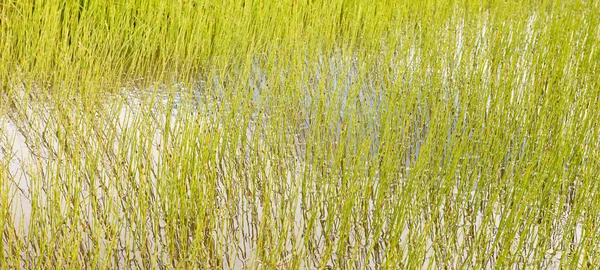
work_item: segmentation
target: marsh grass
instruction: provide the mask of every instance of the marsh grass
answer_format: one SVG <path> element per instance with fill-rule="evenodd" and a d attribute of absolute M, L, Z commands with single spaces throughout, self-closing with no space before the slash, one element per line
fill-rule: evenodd
<path fill-rule="evenodd" d="M 128 1 L 54 1 L 0 1 L 0 212 L 0 267 L 5 268 L 261 268 L 271 269 L 380 268 L 405 269 L 424 268 L 593 268 L 600 264 L 599 130 L 599 7 L 597 1 L 532 2 L 524 1 L 442 1 L 325 1 Z"/>

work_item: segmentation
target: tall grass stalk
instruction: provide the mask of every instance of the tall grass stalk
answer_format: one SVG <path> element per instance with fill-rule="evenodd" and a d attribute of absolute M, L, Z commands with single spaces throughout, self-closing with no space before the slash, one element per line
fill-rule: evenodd
<path fill-rule="evenodd" d="M 367 269 L 593 268 L 600 265 L 600 150 L 600 79 L 600 7 L 598 1 L 378 1 L 347 0 L 315 1 L 157 1 L 20 1 L 0 0 L 0 238 L 0 268 L 41 268 L 326 269 Z"/>

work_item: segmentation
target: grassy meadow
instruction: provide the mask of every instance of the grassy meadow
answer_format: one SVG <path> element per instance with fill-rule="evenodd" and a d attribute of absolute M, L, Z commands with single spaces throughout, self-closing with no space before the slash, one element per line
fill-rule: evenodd
<path fill-rule="evenodd" d="M 484 0 L 437 1 L 291 0 L 266 1 L 246 0 L 118 0 L 0 0 L 0 265 L 2 269 L 568 269 L 594 269 L 600 266 L 600 4 L 597 0 L 548 1 Z"/>

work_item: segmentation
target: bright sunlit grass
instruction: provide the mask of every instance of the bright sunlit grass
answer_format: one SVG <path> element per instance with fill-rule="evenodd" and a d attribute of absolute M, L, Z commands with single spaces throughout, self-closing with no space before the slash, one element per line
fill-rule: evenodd
<path fill-rule="evenodd" d="M 5 0 L 0 2 L 0 239 L 0 268 L 21 269 L 143 268 L 216 269 L 550 269 L 596 268 L 600 263 L 600 84 L 600 3 L 596 1 L 374 1 L 345 0 L 317 1 L 179 1 Z"/>

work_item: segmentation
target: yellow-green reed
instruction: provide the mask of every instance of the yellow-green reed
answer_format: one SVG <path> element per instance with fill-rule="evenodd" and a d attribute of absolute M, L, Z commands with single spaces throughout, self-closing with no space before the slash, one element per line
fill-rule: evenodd
<path fill-rule="evenodd" d="M 201 268 L 301 269 L 528 268 L 592 268 L 599 264 L 600 175 L 599 80 L 600 11 L 598 1 L 375 1 L 345 0 L 321 1 L 90 1 L 0 1 L 0 230 L 1 268 Z"/>

